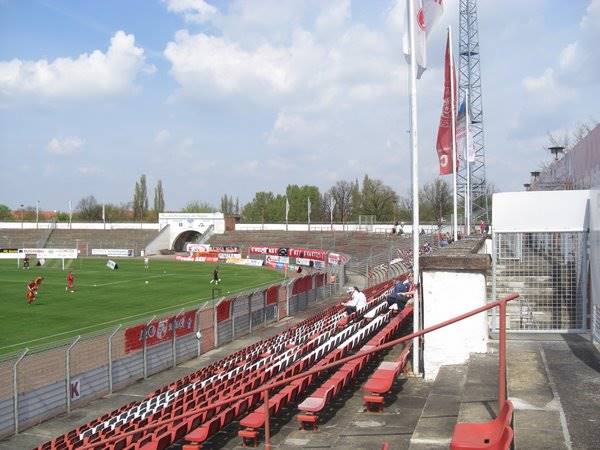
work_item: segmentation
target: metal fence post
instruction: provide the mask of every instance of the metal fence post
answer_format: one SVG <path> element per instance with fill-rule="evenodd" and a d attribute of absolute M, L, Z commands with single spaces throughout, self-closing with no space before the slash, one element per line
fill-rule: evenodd
<path fill-rule="evenodd" d="M 231 331 L 232 337 L 232 341 L 235 340 L 235 315 L 234 313 L 235 309 L 234 304 L 235 306 L 235 301 L 234 299 L 232 306 L 231 314 L 232 328 L 232 333 Z"/>
<path fill-rule="evenodd" d="M 172 367 L 175 368 L 177 364 L 177 357 L 176 342 L 177 338 L 176 336 L 177 324 L 177 320 L 179 316 L 183 313 L 184 309 L 182 308 L 178 314 L 173 317 L 172 332 Z"/>
<path fill-rule="evenodd" d="M 214 348 L 217 348 L 219 344 L 218 334 L 218 330 L 217 315 L 216 308 L 214 300 L 213 301 L 212 309 L 213 315 L 213 325 L 214 329 L 213 331 L 214 335 L 213 340 L 214 344 Z"/>
<path fill-rule="evenodd" d="M 497 236 L 496 232 L 492 232 L 492 251 L 491 249 L 492 256 L 492 301 L 496 301 L 497 294 L 496 289 L 497 262 L 496 247 L 497 249 Z M 492 330 L 498 329 L 498 313 L 495 307 L 492 311 L 492 324 L 490 328 Z"/>
<path fill-rule="evenodd" d="M 268 290 L 265 290 L 263 294 L 263 327 L 266 327 L 267 323 L 267 309 L 268 307 L 267 302 Z"/>
<path fill-rule="evenodd" d="M 143 344 L 143 376 L 145 380 L 147 377 L 147 331 L 148 327 L 152 321 L 157 317 L 153 316 L 146 324 L 144 329 Z"/>
<path fill-rule="evenodd" d="M 201 357 L 201 349 L 202 337 L 200 319 L 201 305 L 198 305 L 198 308 L 196 312 L 196 335 L 198 343 L 197 344 L 197 357 Z"/>
<path fill-rule="evenodd" d="M 79 334 L 67 349 L 66 352 L 66 364 L 65 368 L 66 388 L 66 396 L 67 414 L 70 414 L 71 410 L 71 389 L 70 380 L 71 382 L 70 373 L 70 353 L 73 347 L 78 343 L 81 338 Z"/>
<path fill-rule="evenodd" d="M 18 376 L 17 378 L 18 365 L 24 357 L 25 357 L 29 350 L 27 347 L 23 352 L 16 361 L 13 366 L 13 397 L 14 419 L 14 431 L 17 435 L 19 431 L 19 422 L 18 399 Z"/>
<path fill-rule="evenodd" d="M 248 334 L 251 334 L 252 332 L 252 310 L 251 306 L 252 298 L 253 294 L 250 294 L 249 298 L 248 296 L 248 307 L 249 325 L 249 330 Z"/>
<path fill-rule="evenodd" d="M 109 396 L 113 391 L 113 384 L 112 363 L 112 340 L 115 335 L 120 329 L 122 326 L 120 323 L 115 330 L 109 335 L 108 342 L 108 384 Z"/>

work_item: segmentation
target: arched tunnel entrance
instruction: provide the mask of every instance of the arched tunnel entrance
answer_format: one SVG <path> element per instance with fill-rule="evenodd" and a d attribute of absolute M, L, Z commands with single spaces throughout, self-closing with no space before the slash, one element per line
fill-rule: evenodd
<path fill-rule="evenodd" d="M 200 232 L 193 230 L 188 230 L 183 232 L 177 236 L 173 243 L 173 250 L 179 252 L 186 251 L 186 243 L 193 243 L 198 242 L 202 235 Z"/>

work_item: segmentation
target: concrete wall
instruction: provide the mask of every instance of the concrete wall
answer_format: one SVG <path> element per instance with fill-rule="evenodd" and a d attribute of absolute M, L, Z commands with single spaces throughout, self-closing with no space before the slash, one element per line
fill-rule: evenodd
<path fill-rule="evenodd" d="M 47 229 L 51 228 L 62 229 L 89 230 L 137 229 L 154 230 L 159 230 L 158 223 L 141 223 L 137 222 L 111 223 L 91 223 L 83 222 L 63 223 L 41 222 L 37 223 L 33 222 L 24 222 L 12 221 L 10 222 L 0 222 L 0 229 Z"/>
<path fill-rule="evenodd" d="M 378 233 L 392 233 L 393 223 L 387 224 L 374 224 L 371 226 L 355 224 L 332 224 L 335 231 L 367 231 Z M 252 224 L 242 224 L 238 223 L 234 225 L 236 231 L 286 231 L 286 226 L 284 223 L 262 224 L 258 223 Z M 331 225 L 329 224 L 311 224 L 310 231 L 331 231 Z M 308 224 L 289 224 L 287 230 L 290 231 L 308 231 Z M 438 232 L 438 227 L 434 224 L 423 224 L 419 227 L 427 233 Z M 412 233 L 412 224 L 406 224 L 402 226 L 403 233 Z M 447 232 L 451 232 L 451 226 L 442 226 L 442 231 Z"/>
<path fill-rule="evenodd" d="M 431 326 L 486 304 L 486 285 L 484 273 L 456 271 L 433 270 L 422 272 L 423 296 L 423 311 L 424 327 Z M 483 353 L 487 351 L 488 333 L 487 314 L 480 314 L 433 332 L 424 336 L 424 350 L 423 354 L 425 379 L 431 381 L 436 378 L 439 368 L 443 365 L 466 363 L 470 353 Z"/>

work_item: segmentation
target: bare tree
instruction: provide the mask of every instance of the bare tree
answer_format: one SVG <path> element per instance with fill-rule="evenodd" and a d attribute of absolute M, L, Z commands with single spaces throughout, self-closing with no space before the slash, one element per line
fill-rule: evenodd
<path fill-rule="evenodd" d="M 424 215 L 427 219 L 434 220 L 440 225 L 442 224 L 443 218 L 451 213 L 453 205 L 453 198 L 451 190 L 447 182 L 441 178 L 437 178 L 431 182 L 424 185 L 421 195 L 423 202 L 422 206 Z"/>
<path fill-rule="evenodd" d="M 98 221 L 102 219 L 102 207 L 97 201 L 93 195 L 89 196 L 81 199 L 78 203 L 76 207 L 76 212 L 79 218 L 83 220 L 94 221 Z"/>
<path fill-rule="evenodd" d="M 334 218 L 344 223 L 349 220 L 352 214 L 352 210 L 353 204 L 352 200 L 353 194 L 353 186 L 351 182 L 345 181 L 338 181 L 330 188 L 329 193 L 335 204 L 334 209 Z"/>

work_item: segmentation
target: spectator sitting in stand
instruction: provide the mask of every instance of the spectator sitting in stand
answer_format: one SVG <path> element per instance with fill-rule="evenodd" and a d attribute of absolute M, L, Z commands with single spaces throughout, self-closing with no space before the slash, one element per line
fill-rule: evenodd
<path fill-rule="evenodd" d="M 439 247 L 446 247 L 449 245 L 448 238 L 446 234 L 442 234 L 440 237 L 439 243 Z"/>
<path fill-rule="evenodd" d="M 365 294 L 358 289 L 358 287 L 354 286 L 352 292 L 352 297 L 348 302 L 342 303 L 345 307 L 345 311 L 347 316 L 349 316 L 355 312 L 364 308 L 367 306 L 367 302 Z"/>
<path fill-rule="evenodd" d="M 389 309 L 393 311 L 401 311 L 406 305 L 413 296 L 416 290 L 409 290 L 411 282 L 408 278 L 402 282 L 398 282 L 394 287 L 391 294 L 388 295 L 386 299 Z"/>

